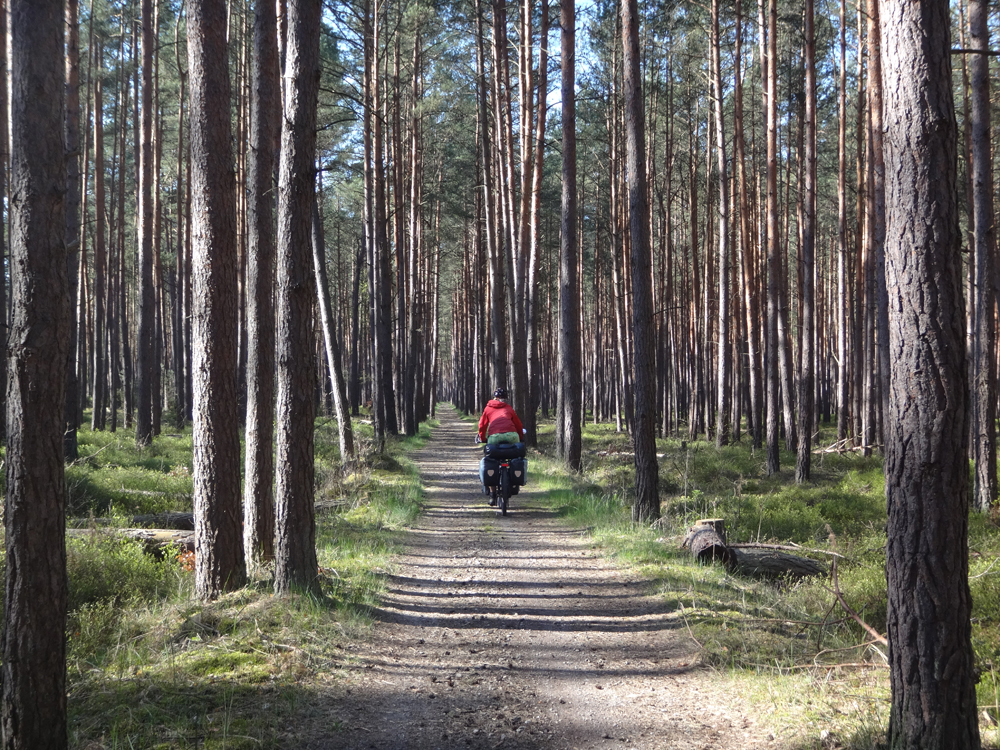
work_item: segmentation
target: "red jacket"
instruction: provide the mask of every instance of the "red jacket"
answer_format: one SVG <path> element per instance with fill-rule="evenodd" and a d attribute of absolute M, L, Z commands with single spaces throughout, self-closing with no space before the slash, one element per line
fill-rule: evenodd
<path fill-rule="evenodd" d="M 497 399 L 492 399 L 488 403 L 479 422 L 479 434 L 480 440 L 486 442 L 488 435 L 510 432 L 516 432 L 520 438 L 523 434 L 523 427 L 519 418 L 511 405 Z"/>

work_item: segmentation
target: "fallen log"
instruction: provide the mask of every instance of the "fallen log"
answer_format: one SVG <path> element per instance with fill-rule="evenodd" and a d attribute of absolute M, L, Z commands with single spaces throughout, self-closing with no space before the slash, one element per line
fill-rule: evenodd
<path fill-rule="evenodd" d="M 137 528 L 151 528 L 169 530 L 194 531 L 194 520 L 193 513 L 187 512 L 164 512 L 155 514 L 131 516 L 130 523 Z M 70 525 L 81 529 L 93 526 L 102 527 L 113 526 L 121 521 L 109 518 L 98 517 L 100 518 L 79 518 L 69 520 Z"/>
<path fill-rule="evenodd" d="M 692 556 L 704 563 L 722 562 L 730 572 L 746 576 L 776 578 L 789 577 L 801 577 L 826 574 L 826 566 L 812 559 L 789 554 L 778 549 L 779 545 L 763 544 L 758 546 L 749 544 L 727 545 L 724 519 L 699 519 L 689 530 L 682 541 L 682 548 L 690 549 Z"/>
<path fill-rule="evenodd" d="M 784 577 L 802 577 L 827 574 L 824 565 L 812 559 L 793 555 L 771 549 L 744 548 L 730 550 L 733 557 L 732 570 L 740 574 L 757 577 L 779 578 Z"/>
<path fill-rule="evenodd" d="M 96 533 L 114 534 L 142 542 L 147 551 L 161 556 L 167 548 L 173 546 L 182 551 L 194 551 L 194 530 L 158 529 L 126 528 L 124 529 L 109 529 L 98 531 L 91 529 L 67 529 L 66 534 L 71 537 L 81 538 Z"/>

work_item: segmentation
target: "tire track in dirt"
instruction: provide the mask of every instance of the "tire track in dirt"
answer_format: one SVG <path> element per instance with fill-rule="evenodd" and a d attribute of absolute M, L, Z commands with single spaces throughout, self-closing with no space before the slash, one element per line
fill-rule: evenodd
<path fill-rule="evenodd" d="M 357 661 L 333 690 L 324 720 L 304 729 L 303 746 L 317 748 L 374 748 L 390 750 L 537 748 L 750 748 L 770 746 L 736 698 L 728 694 L 718 674 L 698 666 L 697 653 L 681 621 L 671 615 L 646 583 L 606 562 L 581 533 L 567 528 L 531 498 L 529 456 L 529 486 L 513 499 L 508 517 L 499 517 L 479 489 L 474 429 L 448 408 L 441 409 L 441 425 L 417 458 L 426 491 L 424 511 L 411 532 L 369 642 L 358 645 Z"/>

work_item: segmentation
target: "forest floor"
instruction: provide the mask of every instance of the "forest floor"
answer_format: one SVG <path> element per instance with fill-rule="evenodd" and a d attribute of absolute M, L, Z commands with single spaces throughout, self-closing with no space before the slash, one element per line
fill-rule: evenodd
<path fill-rule="evenodd" d="M 473 445 L 474 431 L 448 406 L 439 411 L 440 426 L 425 447 L 411 457 L 418 463 L 425 491 L 424 511 L 409 534 L 369 637 L 355 643 L 356 650 L 322 709 L 291 730 L 298 747 L 428 750 L 432 748 L 549 748 L 774 748 L 774 737 L 754 719 L 753 707 L 742 700 L 724 674 L 701 665 L 698 646 L 684 624 L 653 591 L 650 583 L 605 559 L 583 531 L 570 529 L 532 497 L 530 484 L 513 498 L 508 516 L 500 517 L 481 493 L 477 473 L 480 451 Z"/>

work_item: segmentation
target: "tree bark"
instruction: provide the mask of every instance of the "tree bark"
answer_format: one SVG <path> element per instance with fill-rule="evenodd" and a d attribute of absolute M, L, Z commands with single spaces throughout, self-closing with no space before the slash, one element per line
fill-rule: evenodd
<path fill-rule="evenodd" d="M 11 7 L 12 96 L 11 267 L 13 314 L 9 341 L 5 515 L 5 595 L 0 674 L 0 725 L 4 749 L 67 748 L 65 633 L 67 598 L 65 538 L 65 490 L 63 454 L 66 369 L 71 323 L 65 223 L 66 163 L 64 120 L 65 82 L 64 56 L 65 24 L 63 0 L 13 0 Z"/>
<path fill-rule="evenodd" d="M 7 392 L 7 347 L 2 342 L 6 341 L 9 332 L 8 323 L 8 298 L 5 284 L 0 284 L 0 414 L 6 414 Z M 10 156 L 9 145 L 8 117 L 0 117 L 0 206 L 7 200 L 7 172 Z M 8 112 L 8 68 L 7 46 L 4 42 L 0 47 L 0 112 Z M 7 19 L 8 11 L 8 0 L 0 0 L 0 39 L 6 40 L 8 35 Z M 0 220 L 0 275 L 5 275 L 7 251 L 4 235 L 4 224 Z M 6 438 L 6 419 L 0 419 L 0 441 Z"/>
<path fill-rule="evenodd" d="M 315 541 L 314 468 L 315 368 L 311 366 L 314 339 L 313 308 L 315 301 L 314 272 L 310 251 L 315 184 L 316 110 L 320 76 L 319 43 L 321 0 L 290 0 L 288 7 L 288 36 L 284 74 L 286 82 L 282 122 L 278 212 L 277 397 L 277 453 L 275 593 L 284 594 L 296 590 L 319 593 Z M 376 176 L 380 168 L 381 154 L 377 149 Z M 391 349 L 382 353 L 391 359 Z M 381 385 L 391 386 L 391 379 Z"/>
<path fill-rule="evenodd" d="M 188 43 L 191 107 L 191 212 L 193 243 L 192 274 L 194 287 L 193 300 L 193 472 L 196 525 L 196 594 L 203 599 L 212 599 L 229 590 L 240 588 L 246 580 L 241 528 L 240 491 L 240 448 L 237 413 L 237 262 L 235 220 L 235 185 L 230 134 L 230 97 L 226 37 L 226 9 L 224 0 L 192 0 L 188 7 Z"/>
<path fill-rule="evenodd" d="M 882 7 L 881 28 L 885 48 L 895 51 L 883 61 L 886 93 L 894 105 L 887 119 L 885 158 L 887 219 L 886 262 L 888 288 L 895 290 L 888 320 L 892 360 L 885 468 L 888 511 L 887 563 L 889 654 L 892 696 L 888 743 L 892 749 L 980 747 L 970 622 L 971 600 L 968 583 L 968 524 L 969 490 L 965 344 L 956 181 L 956 127 L 951 79 L 949 3 L 944 0 L 925 0 Z"/>

